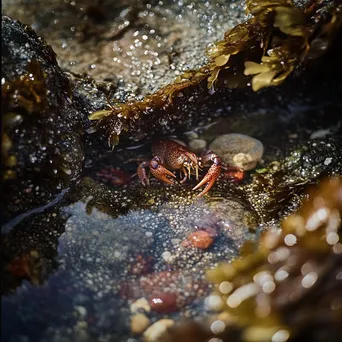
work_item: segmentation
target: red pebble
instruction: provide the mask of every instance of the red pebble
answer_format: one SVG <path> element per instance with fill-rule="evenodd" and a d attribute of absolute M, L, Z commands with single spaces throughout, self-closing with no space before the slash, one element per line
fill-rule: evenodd
<path fill-rule="evenodd" d="M 213 238 L 211 234 L 206 231 L 202 230 L 198 230 L 190 234 L 187 239 L 192 245 L 194 247 L 201 249 L 206 249 L 210 247 L 213 243 Z"/>
<path fill-rule="evenodd" d="M 156 294 L 153 294 L 149 299 L 149 304 L 152 310 L 159 313 L 167 313 L 174 312 L 178 310 L 177 305 L 177 296 L 175 293 L 169 292 L 160 292 Z"/>

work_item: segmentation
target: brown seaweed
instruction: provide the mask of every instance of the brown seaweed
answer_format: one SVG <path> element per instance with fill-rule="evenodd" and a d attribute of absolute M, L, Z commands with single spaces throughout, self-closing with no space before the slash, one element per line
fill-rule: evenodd
<path fill-rule="evenodd" d="M 230 263 L 223 263 L 213 270 L 208 271 L 208 278 L 216 284 L 216 295 L 221 298 L 221 308 L 223 312 L 214 318 L 225 323 L 225 331 L 215 335 L 208 328 L 192 323 L 177 331 L 173 331 L 162 341 L 194 341 L 194 339 L 184 339 L 190 329 L 200 336 L 195 341 L 207 341 L 214 335 L 222 341 L 339 341 L 342 336 L 341 326 L 342 316 L 341 266 L 342 262 L 341 222 L 342 212 L 342 177 L 333 177 L 322 182 L 318 188 L 312 188 L 308 195 L 308 199 L 303 203 L 299 211 L 282 220 L 281 229 L 274 227 L 263 233 L 259 243 L 246 243 L 242 250 L 242 256 Z"/>
<path fill-rule="evenodd" d="M 239 323 L 245 327 L 244 339 L 248 340 L 247 336 L 260 336 L 264 336 L 263 340 L 271 340 L 276 333 L 294 337 L 310 327 L 312 331 L 324 324 L 333 331 L 337 330 L 342 317 L 341 297 L 342 293 L 338 290 L 339 284 L 339 266 L 342 254 L 341 233 L 342 199 L 342 178 L 332 178 L 322 183 L 318 192 L 315 188 L 309 195 L 309 200 L 304 203 L 298 212 L 289 216 L 283 221 L 281 230 L 274 228 L 262 234 L 260 245 L 254 249 L 249 246 L 247 254 L 229 264 L 223 264 L 215 270 L 208 273 L 210 279 L 217 283 L 228 282 L 231 290 L 220 292 L 225 304 L 225 310 L 238 318 Z"/>
<path fill-rule="evenodd" d="M 27 69 L 27 73 L 20 76 L 11 82 L 4 82 L 2 85 L 2 120 L 3 124 L 1 156 L 2 164 L 7 168 L 3 173 L 3 179 L 8 179 L 15 178 L 15 171 L 11 169 L 16 166 L 17 162 L 16 156 L 10 153 L 13 144 L 9 136 L 6 132 L 22 123 L 23 119 L 23 115 L 30 115 L 34 114 L 41 115 L 46 105 L 47 99 L 47 90 L 45 82 L 45 75 L 43 71 L 40 67 L 37 61 L 33 60 L 28 63 Z"/>

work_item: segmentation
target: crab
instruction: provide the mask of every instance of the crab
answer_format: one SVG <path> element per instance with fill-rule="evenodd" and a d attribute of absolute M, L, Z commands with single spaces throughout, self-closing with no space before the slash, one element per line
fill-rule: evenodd
<path fill-rule="evenodd" d="M 193 172 L 196 176 L 196 180 L 198 180 L 199 171 L 210 162 L 212 163 L 208 171 L 204 177 L 192 190 L 196 190 L 205 185 L 204 189 L 198 194 L 198 197 L 205 195 L 212 187 L 220 175 L 222 164 L 221 160 L 218 155 L 209 150 L 205 151 L 200 157 L 198 157 L 186 147 L 173 140 L 160 140 L 152 143 L 152 150 L 154 157 L 149 161 L 144 161 L 139 164 L 137 171 L 138 176 L 142 184 L 145 186 L 149 185 L 149 178 L 145 168 L 149 168 L 150 172 L 154 177 L 163 182 L 169 184 L 174 184 L 175 182 L 176 175 L 169 170 L 175 171 L 179 170 L 183 176 L 179 183 L 183 184 L 188 178 L 189 180 Z"/>

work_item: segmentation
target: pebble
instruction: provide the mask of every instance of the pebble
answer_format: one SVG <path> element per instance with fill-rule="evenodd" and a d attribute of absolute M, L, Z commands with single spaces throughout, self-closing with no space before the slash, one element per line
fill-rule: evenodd
<path fill-rule="evenodd" d="M 203 249 L 203 250 L 208 248 L 212 245 L 214 240 L 210 233 L 206 232 L 208 231 L 200 230 L 199 230 L 192 233 L 188 236 L 187 240 L 192 246 L 197 248 L 199 249 Z"/>
<path fill-rule="evenodd" d="M 78 313 L 81 319 L 84 319 L 87 314 L 87 311 L 85 307 L 81 306 L 75 306 L 75 309 Z"/>
<path fill-rule="evenodd" d="M 168 260 L 169 262 L 172 256 L 170 252 L 168 251 L 164 251 L 162 254 L 163 261 L 164 260 L 167 264 Z"/>
<path fill-rule="evenodd" d="M 146 312 L 150 312 L 151 308 L 146 298 L 142 297 L 134 302 L 130 305 L 130 309 L 131 313 L 136 313 L 142 310 Z"/>
<path fill-rule="evenodd" d="M 147 342 L 155 342 L 159 340 L 159 339 L 166 330 L 174 324 L 174 321 L 170 319 L 161 319 L 153 324 L 145 331 L 144 335 L 143 335 L 146 341 Z"/>
<path fill-rule="evenodd" d="M 139 334 L 146 330 L 147 327 L 149 326 L 150 322 L 149 318 L 145 316 L 145 315 L 141 313 L 136 313 L 138 314 L 134 314 L 131 318 L 131 322 L 130 325 L 132 333 L 137 334 Z"/>
<path fill-rule="evenodd" d="M 255 168 L 257 164 L 261 159 L 264 151 L 263 144 L 258 140 L 246 135 L 234 133 L 230 134 L 225 134 L 218 137 L 210 144 L 209 148 L 220 156 L 225 164 L 238 167 L 246 171 Z"/>
<path fill-rule="evenodd" d="M 195 153 L 199 153 L 206 149 L 207 145 L 207 142 L 205 140 L 199 139 L 194 139 L 190 141 L 189 142 L 189 149 Z"/>
<path fill-rule="evenodd" d="M 149 304 L 152 310 L 159 313 L 168 313 L 177 311 L 177 296 L 175 293 L 169 292 L 161 292 L 151 296 L 149 300 Z"/>

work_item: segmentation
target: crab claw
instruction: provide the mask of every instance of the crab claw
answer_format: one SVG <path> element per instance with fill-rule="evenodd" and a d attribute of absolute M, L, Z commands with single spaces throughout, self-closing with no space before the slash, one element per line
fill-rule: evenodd
<path fill-rule="evenodd" d="M 205 176 L 201 181 L 201 182 L 196 185 L 193 189 L 193 190 L 197 190 L 198 189 L 205 184 L 207 184 L 206 185 L 202 192 L 196 196 L 200 197 L 204 195 L 209 191 L 216 181 L 220 175 L 221 171 L 221 160 L 216 154 L 212 153 L 210 155 L 205 158 L 206 159 L 211 160 L 213 163 Z"/>
<path fill-rule="evenodd" d="M 168 178 L 167 176 L 171 177 L 176 178 L 176 177 L 172 172 L 168 170 L 159 163 L 161 162 L 159 157 L 154 157 L 151 161 L 149 167 L 150 165 L 150 170 L 153 176 L 158 179 L 166 183 L 170 184 L 174 184 L 174 180 L 172 178 Z"/>

